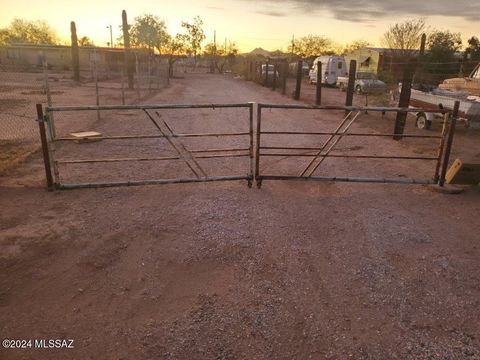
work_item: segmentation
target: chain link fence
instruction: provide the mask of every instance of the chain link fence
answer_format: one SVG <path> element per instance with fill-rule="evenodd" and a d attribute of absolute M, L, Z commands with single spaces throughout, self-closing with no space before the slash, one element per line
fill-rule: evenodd
<path fill-rule="evenodd" d="M 53 106 L 68 105 L 103 105 L 136 104 L 144 102 L 153 97 L 168 85 L 168 60 L 160 57 L 145 54 L 135 55 L 135 64 L 133 76 L 133 83 L 129 85 L 122 54 L 105 61 L 92 50 L 88 61 L 82 61 L 80 69 L 80 82 L 73 81 L 72 71 L 63 71 L 49 66 L 47 62 L 42 65 L 24 67 L 0 65 L 0 173 L 38 149 L 40 144 L 36 117 L 35 104 L 40 103 Z M 59 122 L 60 129 L 67 133 L 75 128 Z M 101 120 L 98 113 L 96 120 Z"/>

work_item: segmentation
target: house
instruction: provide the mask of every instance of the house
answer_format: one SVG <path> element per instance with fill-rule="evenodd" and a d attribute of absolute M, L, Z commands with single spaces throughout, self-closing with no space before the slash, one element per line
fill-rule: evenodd
<path fill-rule="evenodd" d="M 60 45 L 17 44 L 11 44 L 4 46 L 0 46 L 0 67 L 18 71 L 31 71 L 42 68 L 44 59 L 49 67 L 47 68 L 57 71 L 67 71 L 72 69 L 72 54 L 70 46 Z M 119 72 L 124 61 L 124 49 L 120 48 L 90 47 L 79 47 L 79 61 L 81 69 L 91 71 L 95 59 L 95 61 L 99 69 L 103 69 L 109 71 Z M 146 51 L 135 50 L 135 55 L 144 58 Z"/>
<path fill-rule="evenodd" d="M 386 76 L 386 72 L 397 81 L 402 79 L 405 64 L 407 63 L 410 58 L 418 54 L 418 50 L 403 50 L 384 48 L 365 47 L 353 51 L 345 55 L 345 58 L 348 68 L 351 60 L 356 60 L 357 64 L 357 72 L 370 72 L 375 74 L 379 77 Z"/>

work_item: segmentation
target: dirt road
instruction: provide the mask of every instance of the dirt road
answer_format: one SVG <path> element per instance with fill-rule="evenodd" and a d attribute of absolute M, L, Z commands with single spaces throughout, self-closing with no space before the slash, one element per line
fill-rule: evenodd
<path fill-rule="evenodd" d="M 244 182 L 170 185 L 129 188 L 45 192 L 41 160 L 38 155 L 0 180 L 0 338 L 5 339 L 74 339 L 74 349 L 0 349 L 0 359 L 480 359 L 480 223 L 480 191 L 475 187 L 458 196 L 441 195 L 421 186 L 326 183 L 264 183 L 262 189 L 249 189 Z M 179 80 L 150 102 L 177 103 L 222 102 L 286 102 L 284 97 L 256 85 L 227 77 L 199 75 Z M 365 164 L 351 161 L 325 164 L 324 172 L 382 172 L 399 176 L 432 176 L 431 164 L 417 166 L 378 164 L 370 168 Z M 343 151 L 356 149 L 380 152 L 427 153 L 427 144 L 394 143 L 386 138 L 373 146 L 366 143 L 344 143 Z M 80 117 L 74 126 L 133 132 L 131 122 L 106 116 L 99 122 Z M 356 127 L 370 131 L 390 128 L 392 119 L 373 116 L 360 119 Z M 305 118 L 305 128 L 320 123 L 327 128 L 337 123 L 339 118 L 297 113 Z M 290 114 L 272 112 L 266 116 L 266 126 L 275 126 L 276 121 L 287 126 L 298 126 Z M 261 164 L 268 171 L 293 171 L 292 164 L 274 161 Z M 114 176 L 155 175 L 151 163 L 126 174 L 119 170 Z M 230 120 L 228 128 L 237 130 L 239 113 L 221 112 Z M 198 118 L 192 115 L 184 125 L 186 130 L 196 129 Z M 71 170 L 66 179 L 77 179 L 85 171 Z M 89 174 L 88 180 L 98 180 L 110 171 Z M 127 147 L 142 154 L 150 145 Z M 122 149 L 106 146 L 103 150 L 115 154 Z M 338 95 L 333 91 L 326 95 L 334 103 Z M 307 146 L 310 140 L 303 138 L 298 141 Z M 73 154 L 72 149 L 64 148 L 66 156 Z M 227 170 L 238 169 L 230 163 Z"/>

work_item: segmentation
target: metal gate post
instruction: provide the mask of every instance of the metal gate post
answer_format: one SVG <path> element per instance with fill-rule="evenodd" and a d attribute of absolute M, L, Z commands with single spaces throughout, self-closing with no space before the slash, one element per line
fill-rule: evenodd
<path fill-rule="evenodd" d="M 450 125 L 448 131 L 445 151 L 442 163 L 442 167 L 439 181 L 439 185 L 442 187 L 444 186 L 446 173 L 448 168 L 451 151 L 456 125 L 459 110 L 460 102 L 455 100 L 454 108 L 451 117 Z"/>
<path fill-rule="evenodd" d="M 44 117 L 42 104 L 36 104 L 37 114 L 37 120 L 39 125 L 39 129 L 42 148 L 43 157 L 46 175 L 47 187 L 49 191 L 53 191 L 54 188 L 53 183 L 49 153 L 46 132 L 44 121 Z"/>
<path fill-rule="evenodd" d="M 262 106 L 261 104 L 257 104 L 257 119 L 256 140 L 256 145 L 255 166 L 255 178 L 258 189 L 259 188 L 261 187 L 262 180 L 261 182 L 259 167 L 260 167 L 260 154 L 261 124 L 261 114 Z"/>

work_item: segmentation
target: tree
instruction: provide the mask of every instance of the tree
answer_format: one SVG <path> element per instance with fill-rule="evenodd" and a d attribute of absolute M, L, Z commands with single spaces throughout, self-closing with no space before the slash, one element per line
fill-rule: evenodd
<path fill-rule="evenodd" d="M 436 74 L 438 78 L 443 78 L 442 74 L 449 75 L 459 72 L 460 63 L 455 60 L 455 53 L 461 48 L 462 42 L 460 33 L 453 33 L 447 30 L 448 31 L 435 30 L 429 35 L 427 43 L 429 52 L 425 56 L 426 70 L 431 74 Z"/>
<path fill-rule="evenodd" d="M 328 55 L 334 53 L 333 48 L 333 42 L 328 38 L 323 36 L 313 35 L 310 34 L 299 39 L 293 43 L 289 47 L 289 52 L 303 58 L 313 58 L 317 57 L 321 55 Z"/>
<path fill-rule="evenodd" d="M 235 42 L 229 42 L 228 47 L 217 47 L 217 45 L 213 43 L 209 43 L 205 45 L 204 50 L 204 55 L 211 60 L 212 63 L 219 73 L 223 73 L 225 67 L 228 62 L 230 66 L 232 66 L 239 51 Z"/>
<path fill-rule="evenodd" d="M 415 55 L 420 46 L 422 34 L 427 30 L 427 27 L 424 19 L 418 19 L 414 20 L 409 20 L 402 23 L 397 23 L 390 27 L 387 32 L 385 32 L 381 41 L 385 46 L 389 48 L 399 56 L 407 57 Z"/>
<path fill-rule="evenodd" d="M 169 77 L 173 77 L 173 66 L 176 61 L 185 55 L 186 50 L 187 46 L 185 42 L 185 36 L 182 34 L 177 34 L 173 37 L 167 34 L 168 35 L 158 51 L 168 56 L 168 69 Z"/>
<path fill-rule="evenodd" d="M 466 48 L 465 53 L 468 59 L 472 61 L 479 61 L 480 59 L 480 41 L 477 36 L 472 36 L 468 41 L 468 47 Z"/>
<path fill-rule="evenodd" d="M 4 44 L 13 43 L 45 44 L 57 44 L 57 36 L 54 30 L 44 21 L 39 20 L 35 21 L 29 21 L 19 18 L 15 18 L 7 28 L 0 29 L 0 43 Z"/>
<path fill-rule="evenodd" d="M 197 61 L 197 56 L 200 52 L 202 47 L 201 45 L 203 41 L 204 41 L 206 37 L 202 28 L 203 24 L 202 20 L 199 16 L 195 16 L 192 23 L 184 22 L 182 20 L 181 26 L 186 30 L 186 34 L 183 35 L 185 41 L 187 45 L 186 49 L 189 54 L 193 55 L 195 66 Z"/>
<path fill-rule="evenodd" d="M 346 45 L 344 47 L 342 51 L 342 55 L 345 55 L 359 49 L 360 49 L 372 46 L 371 45 L 368 41 L 360 39 L 353 41 L 353 42 Z"/>
<path fill-rule="evenodd" d="M 134 23 L 129 30 L 131 46 L 139 48 L 145 48 L 152 51 L 156 48 L 159 52 L 162 47 L 162 45 L 168 41 L 169 34 L 167 32 L 165 22 L 160 20 L 158 16 L 150 14 L 145 14 L 135 18 Z"/>
<path fill-rule="evenodd" d="M 86 36 L 82 36 L 78 41 L 78 45 L 83 47 L 94 46 L 94 44 L 92 40 L 88 37 Z"/>

